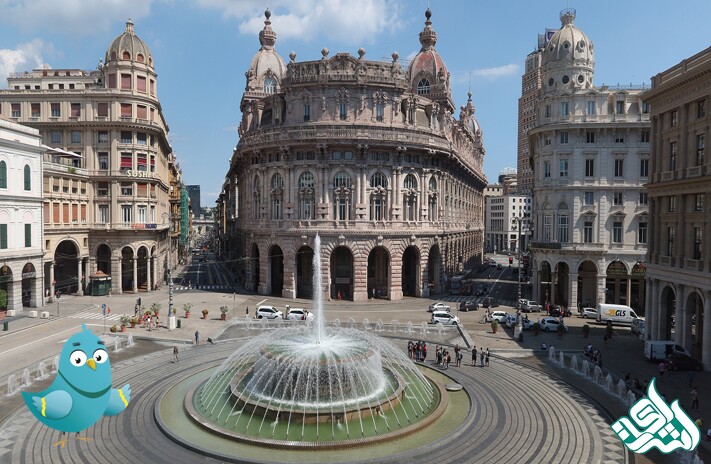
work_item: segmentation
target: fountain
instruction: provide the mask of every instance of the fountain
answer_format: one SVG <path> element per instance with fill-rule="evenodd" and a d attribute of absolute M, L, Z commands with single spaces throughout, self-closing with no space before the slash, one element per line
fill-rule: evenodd
<path fill-rule="evenodd" d="M 404 352 L 378 336 L 356 328 L 355 320 L 350 318 L 345 329 L 337 322 L 326 328 L 323 312 L 321 277 L 320 238 L 317 234 L 314 243 L 314 299 L 315 327 L 278 328 L 251 338 L 224 361 L 205 383 L 193 386 L 184 398 L 184 408 L 193 419 L 216 434 L 243 442 L 276 447 L 301 447 L 322 449 L 352 447 L 394 439 L 424 426 L 443 412 L 446 398 L 442 389 L 428 380 Z M 383 321 L 377 320 L 375 331 L 383 331 Z M 392 320 L 394 331 L 400 324 Z M 370 325 L 366 318 L 363 329 Z"/>
<path fill-rule="evenodd" d="M 392 333 L 396 333 L 399 332 L 400 328 L 400 324 L 398 320 L 391 320 L 390 324 L 391 326 L 390 330 Z"/>
<path fill-rule="evenodd" d="M 551 360 L 555 360 L 555 348 L 552 346 L 550 346 L 549 350 L 548 348 L 549 358 Z"/>
<path fill-rule="evenodd" d="M 42 380 L 48 377 L 47 371 L 46 364 L 43 360 L 38 365 L 36 377 L 35 376 L 36 380 Z"/>
<path fill-rule="evenodd" d="M 129 334 L 127 338 L 127 347 L 133 347 L 135 344 L 132 334 Z"/>
<path fill-rule="evenodd" d="M 571 364 L 570 368 L 575 372 L 578 373 L 578 362 L 577 355 L 572 355 L 571 358 Z"/>
<path fill-rule="evenodd" d="M 627 405 L 630 407 L 637 401 L 637 397 L 635 393 L 631 390 L 630 389 L 627 393 Z"/>
<path fill-rule="evenodd" d="M 120 338 L 118 337 L 114 337 L 113 340 L 113 350 L 114 352 L 118 352 L 121 348 L 120 347 L 121 343 L 120 342 Z"/>
<path fill-rule="evenodd" d="M 594 383 L 600 385 L 600 381 L 602 377 L 602 371 L 600 367 L 599 366 L 595 366 L 593 370 L 593 375 L 592 379 Z"/>
<path fill-rule="evenodd" d="M 413 325 L 412 321 L 408 321 L 406 327 L 406 331 L 408 335 L 412 334 L 413 332 Z"/>
<path fill-rule="evenodd" d="M 340 323 L 340 319 L 337 318 L 333 320 L 331 324 L 333 328 L 340 328 L 341 324 Z"/>
<path fill-rule="evenodd" d="M 620 378 L 617 384 L 617 395 L 620 399 L 624 401 L 627 391 L 627 386 L 624 380 Z"/>
<path fill-rule="evenodd" d="M 427 322 L 423 321 L 421 324 L 421 327 L 420 331 L 422 335 L 427 335 L 428 330 L 428 326 Z"/>
<path fill-rule="evenodd" d="M 370 323 L 368 319 L 366 318 L 364 318 L 362 326 L 364 331 L 370 331 L 371 329 Z"/>
<path fill-rule="evenodd" d="M 559 356 L 559 364 L 561 367 L 565 367 L 565 359 L 564 352 L 562 351 L 560 351 Z"/>
<path fill-rule="evenodd" d="M 582 364 L 581 375 L 586 378 L 590 378 L 590 364 L 588 360 L 583 360 Z"/>
<path fill-rule="evenodd" d="M 24 388 L 28 386 L 32 383 L 30 372 L 28 368 L 25 368 L 22 375 L 22 380 L 21 387 Z"/>
<path fill-rule="evenodd" d="M 51 368 L 51 373 L 57 373 L 58 371 L 59 359 L 60 359 L 59 355 L 56 355 L 53 360 L 52 369 Z"/>
<path fill-rule="evenodd" d="M 11 396 L 15 394 L 16 392 L 20 390 L 20 386 L 18 385 L 17 378 L 15 374 L 13 374 L 8 377 L 7 392 L 7 396 Z"/>
<path fill-rule="evenodd" d="M 378 319 L 376 323 L 375 330 L 377 332 L 381 332 L 383 329 L 383 323 L 381 319 Z"/>
<path fill-rule="evenodd" d="M 611 375 L 612 374 L 607 373 L 609 374 L 605 377 L 605 389 L 608 393 L 612 393 L 613 389 L 613 379 Z"/>

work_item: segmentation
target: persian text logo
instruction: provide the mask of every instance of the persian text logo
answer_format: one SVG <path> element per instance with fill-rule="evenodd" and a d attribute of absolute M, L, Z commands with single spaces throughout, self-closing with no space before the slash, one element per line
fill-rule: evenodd
<path fill-rule="evenodd" d="M 611 425 L 612 429 L 624 443 L 627 448 L 636 453 L 645 453 L 654 446 L 664 453 L 669 453 L 679 448 L 690 451 L 697 447 L 700 439 L 700 431 L 693 421 L 679 405 L 677 400 L 668 405 L 655 389 L 655 379 L 651 380 L 647 392 L 647 396 L 641 398 L 631 406 L 628 417 L 624 416 Z"/>

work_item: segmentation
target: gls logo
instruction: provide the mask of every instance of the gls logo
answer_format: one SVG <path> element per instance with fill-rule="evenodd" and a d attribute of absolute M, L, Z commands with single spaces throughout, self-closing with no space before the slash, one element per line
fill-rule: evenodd
<path fill-rule="evenodd" d="M 626 312 L 623 310 L 609 310 L 608 312 L 608 316 L 615 316 L 622 317 L 626 316 Z"/>
<path fill-rule="evenodd" d="M 629 417 L 624 416 L 611 425 L 612 429 L 624 443 L 627 448 L 636 453 L 645 453 L 654 446 L 664 453 L 669 453 L 679 448 L 689 451 L 694 450 L 698 445 L 700 438 L 700 432 L 698 427 L 678 404 L 678 400 L 674 400 L 670 407 L 655 389 L 655 379 L 651 380 L 647 392 L 647 397 L 643 397 L 633 404 L 629 411 Z"/>

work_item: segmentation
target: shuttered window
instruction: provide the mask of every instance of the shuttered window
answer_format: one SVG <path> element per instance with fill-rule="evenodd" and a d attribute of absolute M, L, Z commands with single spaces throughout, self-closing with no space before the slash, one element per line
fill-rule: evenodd
<path fill-rule="evenodd" d="M 121 117 L 132 117 L 132 105 L 130 104 L 122 103 L 121 106 Z"/>
<path fill-rule="evenodd" d="M 143 76 L 137 76 L 137 90 L 140 92 L 146 92 L 146 78 Z"/>
<path fill-rule="evenodd" d="M 109 74 L 109 88 L 115 89 L 117 86 L 117 81 L 116 74 Z"/>
<path fill-rule="evenodd" d="M 131 74 L 121 74 L 121 89 L 131 89 Z"/>
<path fill-rule="evenodd" d="M 7 224 L 0 224 L 0 249 L 8 249 Z"/>
<path fill-rule="evenodd" d="M 71 103 L 71 109 L 70 116 L 73 117 L 77 117 L 77 118 L 81 116 L 81 107 L 80 103 Z"/>
<path fill-rule="evenodd" d="M 137 118 L 140 119 L 147 119 L 147 107 L 142 105 L 137 105 Z"/>
<path fill-rule="evenodd" d="M 86 222 L 87 205 L 86 204 L 82 204 L 81 207 L 81 220 L 82 222 Z"/>
<path fill-rule="evenodd" d="M 43 208 L 44 216 L 44 223 L 46 224 L 50 223 L 50 204 L 48 203 L 44 203 L 44 210 Z"/>
<path fill-rule="evenodd" d="M 78 205 L 76 204 L 72 204 L 72 218 L 71 218 L 73 222 L 76 221 L 78 221 Z"/>
<path fill-rule="evenodd" d="M 53 207 L 52 222 L 55 223 L 60 223 L 60 204 L 58 203 L 53 203 Z"/>
<path fill-rule="evenodd" d="M 25 224 L 25 247 L 31 247 L 32 245 L 32 228 L 31 224 Z"/>
<path fill-rule="evenodd" d="M 102 117 L 108 117 L 108 103 L 98 103 L 97 108 L 97 116 Z"/>

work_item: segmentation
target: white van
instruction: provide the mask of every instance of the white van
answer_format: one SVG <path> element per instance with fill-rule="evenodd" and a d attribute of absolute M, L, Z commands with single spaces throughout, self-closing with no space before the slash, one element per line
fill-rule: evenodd
<path fill-rule="evenodd" d="M 596 318 L 597 322 L 605 322 L 610 321 L 613 323 L 631 324 L 633 320 L 638 318 L 635 312 L 629 306 L 612 304 L 599 304 L 597 307 L 597 316 Z"/>
<path fill-rule="evenodd" d="M 644 354 L 645 358 L 651 361 L 658 360 L 665 360 L 669 355 L 676 354 L 684 354 L 690 356 L 687 350 L 673 341 L 646 341 L 645 343 Z"/>

